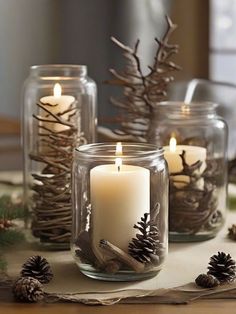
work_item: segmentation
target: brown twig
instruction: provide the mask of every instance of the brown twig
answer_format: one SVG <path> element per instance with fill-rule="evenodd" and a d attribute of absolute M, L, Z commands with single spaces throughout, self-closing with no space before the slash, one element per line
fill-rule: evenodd
<path fill-rule="evenodd" d="M 145 266 L 144 264 L 139 262 L 130 255 L 125 252 L 108 241 L 103 239 L 100 242 L 100 247 L 110 253 L 120 261 L 126 265 L 127 265 L 137 272 L 141 272 L 144 271 Z"/>

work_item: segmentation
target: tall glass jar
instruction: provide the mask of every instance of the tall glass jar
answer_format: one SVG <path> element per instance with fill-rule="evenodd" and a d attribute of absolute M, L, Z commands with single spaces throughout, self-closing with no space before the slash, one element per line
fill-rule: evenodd
<path fill-rule="evenodd" d="M 82 144 L 94 142 L 96 133 L 96 83 L 87 76 L 87 67 L 83 65 L 40 65 L 30 67 L 30 74 L 24 85 L 22 118 L 23 118 L 24 173 L 25 203 L 27 209 L 32 215 L 32 232 L 44 245 L 54 248 L 64 248 L 69 247 L 71 231 L 71 167 L 74 148 Z"/>
<path fill-rule="evenodd" d="M 137 280 L 152 277 L 160 271 L 167 253 L 168 237 L 168 220 L 167 216 L 168 196 L 168 175 L 162 149 L 157 149 L 156 145 L 142 144 L 94 144 L 81 146 L 76 150 L 73 168 L 73 227 L 71 249 L 76 262 L 82 272 L 89 277 L 102 280 L 119 281 Z"/>
<path fill-rule="evenodd" d="M 151 125 L 149 135 L 149 142 L 164 146 L 165 153 L 164 154 L 168 164 L 170 177 L 169 212 L 169 229 L 171 241 L 199 241 L 208 239 L 214 237 L 221 228 L 225 220 L 227 193 L 227 165 L 226 161 L 227 143 L 227 126 L 223 119 L 216 114 L 216 104 L 207 102 L 185 104 L 182 102 L 162 102 L 156 106 Z"/>

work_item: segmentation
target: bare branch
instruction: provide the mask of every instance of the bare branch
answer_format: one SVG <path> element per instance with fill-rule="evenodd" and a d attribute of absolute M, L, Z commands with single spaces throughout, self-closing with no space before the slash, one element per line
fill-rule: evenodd
<path fill-rule="evenodd" d="M 115 38 L 111 36 L 111 40 L 123 51 L 123 55 L 126 60 L 126 65 L 124 70 L 119 73 L 114 69 L 109 70 L 113 77 L 111 80 L 106 82 L 106 83 L 123 87 L 124 98 L 119 100 L 112 98 L 111 101 L 114 105 L 129 113 L 129 121 L 121 122 L 121 127 L 125 135 L 133 135 L 136 139 L 138 134 L 143 137 L 142 141 L 147 141 L 147 132 L 154 107 L 156 103 L 165 99 L 167 95 L 167 91 L 168 85 L 173 79 L 172 73 L 181 69 L 170 58 L 178 52 L 178 45 L 172 44 L 169 43 L 169 38 L 177 26 L 173 24 L 170 18 L 166 16 L 167 29 L 161 39 L 154 39 L 158 45 L 153 65 L 148 67 L 150 71 L 147 75 L 144 75 L 141 68 L 141 62 L 137 52 L 141 41 L 137 40 L 133 49 L 125 45 Z M 132 123 L 139 117 L 145 117 L 146 131 L 141 130 L 141 126 L 136 123 Z"/>

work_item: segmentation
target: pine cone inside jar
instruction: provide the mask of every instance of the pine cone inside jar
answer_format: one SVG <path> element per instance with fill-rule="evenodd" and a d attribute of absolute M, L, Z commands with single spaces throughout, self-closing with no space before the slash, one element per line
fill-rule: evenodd
<path fill-rule="evenodd" d="M 134 225 L 134 228 L 139 230 L 139 233 L 136 234 L 136 238 L 132 238 L 132 240 L 129 244 L 128 249 L 131 256 L 137 260 L 142 263 L 150 263 L 150 262 L 158 264 L 159 258 L 157 255 L 158 250 L 161 247 L 159 239 L 159 231 L 156 225 L 151 222 L 148 218 L 150 214 L 146 212 L 138 223 Z"/>
<path fill-rule="evenodd" d="M 13 288 L 13 294 L 16 300 L 24 302 L 37 302 L 42 300 L 44 296 L 42 285 L 37 279 L 30 277 L 21 277 L 14 283 Z"/>
<path fill-rule="evenodd" d="M 209 274 L 200 274 L 195 280 L 195 282 L 198 286 L 206 288 L 212 288 L 218 286 L 220 283 L 218 279 L 213 276 Z"/>
<path fill-rule="evenodd" d="M 39 256 L 35 255 L 37 256 L 32 256 L 23 264 L 21 273 L 22 277 L 32 277 L 38 280 L 40 283 L 45 284 L 50 282 L 53 277 L 53 274 L 50 265 L 47 260 L 43 257 Z"/>
<path fill-rule="evenodd" d="M 231 240 L 236 241 L 236 224 L 231 224 L 233 225 L 229 228 L 228 229 L 228 236 Z"/>
<path fill-rule="evenodd" d="M 218 279 L 221 283 L 232 282 L 235 278 L 236 269 L 235 262 L 230 255 L 231 254 L 226 254 L 223 252 L 218 252 L 218 254 L 211 257 L 210 260 L 207 274 L 208 274 L 212 275 Z"/>

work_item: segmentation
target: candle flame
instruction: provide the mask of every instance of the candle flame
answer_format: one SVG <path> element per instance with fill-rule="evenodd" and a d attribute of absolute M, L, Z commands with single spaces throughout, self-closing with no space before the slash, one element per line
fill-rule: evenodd
<path fill-rule="evenodd" d="M 116 158 L 115 161 L 115 165 L 117 166 L 118 170 L 119 172 L 122 164 L 122 158 Z"/>
<path fill-rule="evenodd" d="M 122 143 L 121 142 L 117 142 L 116 147 L 116 156 L 121 156 L 122 154 Z"/>
<path fill-rule="evenodd" d="M 173 137 L 171 137 L 170 140 L 169 144 L 170 150 L 170 152 L 175 152 L 176 150 L 176 146 L 177 142 L 175 138 Z"/>
<path fill-rule="evenodd" d="M 60 84 L 58 83 L 57 82 L 54 86 L 53 93 L 54 91 L 54 96 L 58 98 L 59 97 L 60 97 L 62 93 L 62 89 Z"/>
<path fill-rule="evenodd" d="M 116 156 L 122 156 L 122 146 L 121 142 L 117 142 L 116 147 Z M 115 161 L 115 165 L 117 166 L 118 170 L 119 172 L 122 164 L 122 158 L 116 158 Z"/>

